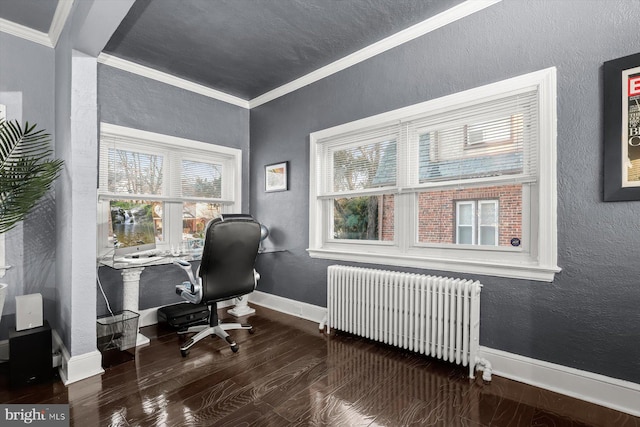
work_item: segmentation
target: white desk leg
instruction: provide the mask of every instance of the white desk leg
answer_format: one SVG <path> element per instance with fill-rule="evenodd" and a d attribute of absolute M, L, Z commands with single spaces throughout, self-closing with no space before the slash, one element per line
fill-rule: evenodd
<path fill-rule="evenodd" d="M 255 309 L 251 308 L 248 304 L 248 294 L 241 297 L 235 298 L 235 307 L 227 311 L 230 314 L 236 317 L 244 316 L 248 315 L 255 314 Z"/>
<path fill-rule="evenodd" d="M 135 267 L 122 270 L 121 274 L 123 279 L 123 309 L 131 311 L 139 314 L 139 294 L 140 276 L 145 267 Z M 147 338 L 138 331 L 136 342 L 136 346 L 147 344 L 151 341 Z"/>

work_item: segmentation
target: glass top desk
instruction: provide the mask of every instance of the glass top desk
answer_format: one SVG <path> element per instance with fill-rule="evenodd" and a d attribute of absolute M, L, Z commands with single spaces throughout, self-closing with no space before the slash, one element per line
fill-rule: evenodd
<path fill-rule="evenodd" d="M 185 253 L 175 256 L 168 253 L 161 255 L 150 257 L 141 256 L 140 258 L 128 259 L 117 258 L 115 259 L 111 256 L 103 257 L 98 259 L 99 264 L 121 271 L 123 282 L 123 310 L 139 313 L 139 296 L 140 276 L 146 267 L 171 264 L 175 260 L 193 261 L 201 259 L 202 252 Z M 138 331 L 136 346 L 148 344 L 150 340 Z M 140 328 L 140 320 L 137 327 Z"/>

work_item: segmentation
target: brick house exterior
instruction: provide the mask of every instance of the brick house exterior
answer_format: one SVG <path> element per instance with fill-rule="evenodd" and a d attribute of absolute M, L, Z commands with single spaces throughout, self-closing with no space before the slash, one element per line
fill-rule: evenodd
<path fill-rule="evenodd" d="M 498 241 L 500 246 L 510 246 L 512 237 L 522 238 L 522 185 L 511 185 L 509 186 L 499 186 L 463 189 L 450 189 L 438 191 L 425 192 L 418 194 L 419 236 L 418 242 L 423 243 L 455 243 L 455 214 L 457 201 L 474 200 L 498 200 Z M 382 206 L 380 220 L 381 237 L 383 241 L 393 240 L 394 234 L 394 196 L 385 194 L 382 198 Z"/>

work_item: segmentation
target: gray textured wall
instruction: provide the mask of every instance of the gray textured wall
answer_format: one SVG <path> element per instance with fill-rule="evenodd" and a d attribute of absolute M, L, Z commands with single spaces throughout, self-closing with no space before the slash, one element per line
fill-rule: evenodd
<path fill-rule="evenodd" d="M 43 294 L 44 315 L 52 325 L 56 326 L 56 298 L 54 262 L 55 258 L 55 209 L 52 196 L 48 195 L 39 203 L 35 209 L 20 226 L 7 234 L 6 248 L 7 264 L 14 266 L 0 281 L 10 284 L 0 325 L 0 340 L 8 339 L 8 328 L 15 325 L 15 296 L 33 293 Z M 53 135 L 55 131 L 53 111 L 54 107 L 54 51 L 46 47 L 0 32 L 0 103 L 8 104 L 8 119 L 20 119 L 23 125 L 26 120 Z M 21 111 L 11 110 L 15 107 L 3 99 L 2 93 L 10 93 L 8 100 L 21 97 Z"/>
<path fill-rule="evenodd" d="M 189 139 L 212 143 L 223 146 L 241 149 L 243 157 L 243 212 L 249 212 L 249 110 L 235 106 L 104 65 L 99 65 L 98 74 L 98 87 L 99 121 Z M 140 299 L 140 310 L 181 301 L 172 286 L 186 280 L 184 273 L 175 266 L 163 266 L 145 270 L 141 276 Z M 100 278 L 113 310 L 120 310 L 122 306 L 122 280 L 120 273 L 107 267 L 102 267 L 99 271 Z M 107 312 L 103 297 L 98 292 L 97 303 L 98 316 Z"/>
<path fill-rule="evenodd" d="M 274 245 L 289 251 L 259 257 L 260 291 L 319 305 L 326 306 L 326 266 L 333 262 L 309 258 L 305 251 L 308 245 L 308 201 L 309 133 L 354 120 L 552 66 L 558 68 L 558 236 L 559 264 L 564 270 L 550 283 L 479 276 L 484 286 L 482 294 L 481 345 L 580 369 L 640 383 L 640 293 L 639 272 L 640 202 L 602 203 L 602 62 L 640 51 L 637 19 L 640 13 L 638 0 L 536 0 L 526 1 L 506 0 L 496 5 L 251 111 L 251 214 L 272 228 Z M 286 160 L 291 162 L 291 189 L 285 193 L 264 193 L 263 165 Z"/>

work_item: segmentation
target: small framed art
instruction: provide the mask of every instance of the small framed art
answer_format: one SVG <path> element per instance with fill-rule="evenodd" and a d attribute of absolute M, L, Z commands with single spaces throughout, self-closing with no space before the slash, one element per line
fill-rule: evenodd
<path fill-rule="evenodd" d="M 288 161 L 284 161 L 286 162 L 282 162 L 265 166 L 265 192 L 271 192 L 284 191 L 288 190 Z"/>

